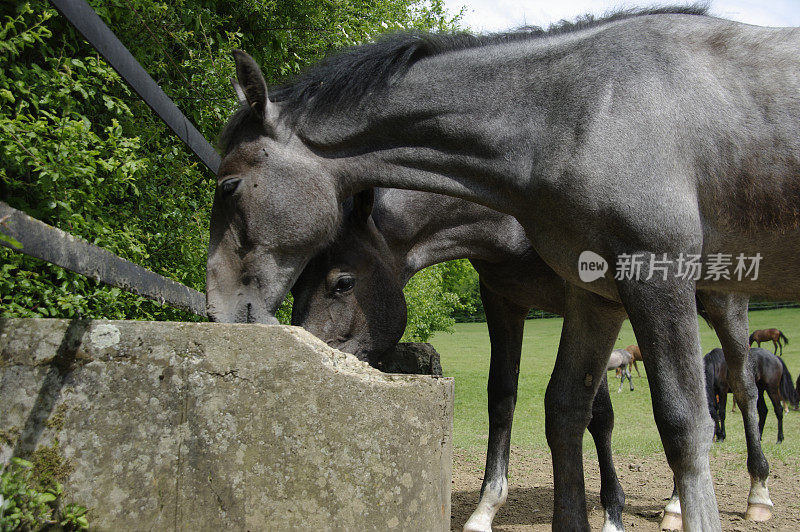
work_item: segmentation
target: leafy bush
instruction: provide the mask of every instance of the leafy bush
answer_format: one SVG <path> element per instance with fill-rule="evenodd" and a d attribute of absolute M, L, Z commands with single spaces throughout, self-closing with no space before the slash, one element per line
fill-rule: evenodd
<path fill-rule="evenodd" d="M 73 503 L 67 504 L 62 510 L 58 510 L 57 503 L 62 491 L 61 484 L 51 483 L 43 487 L 33 479 L 33 463 L 14 456 L 0 475 L 0 530 L 39 530 L 58 524 L 66 530 L 88 530 L 87 508 Z"/>
<path fill-rule="evenodd" d="M 408 306 L 408 323 L 402 341 L 427 341 L 435 331 L 445 331 L 450 332 L 455 321 L 453 316 L 455 312 L 467 312 L 472 309 L 467 302 L 463 301 L 450 285 L 455 277 L 454 271 L 460 271 L 463 267 L 462 261 L 453 261 L 429 267 L 417 273 L 409 282 L 404 290 L 405 295 Z M 463 261 L 470 270 L 472 268 L 467 261 Z M 446 278 L 451 275 L 450 281 Z"/>

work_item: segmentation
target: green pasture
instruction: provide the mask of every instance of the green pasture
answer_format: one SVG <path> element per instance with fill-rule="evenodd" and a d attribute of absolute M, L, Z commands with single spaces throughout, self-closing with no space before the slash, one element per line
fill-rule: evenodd
<path fill-rule="evenodd" d="M 445 375 L 455 378 L 455 402 L 454 443 L 457 448 L 476 450 L 485 448 L 488 432 L 488 417 L 486 411 L 486 387 L 489 364 L 489 341 L 485 322 L 456 324 L 454 334 L 438 333 L 430 340 L 440 354 Z M 532 450 L 547 449 L 544 431 L 544 393 L 553 366 L 562 324 L 562 319 L 539 319 L 526 322 L 520 373 L 518 398 L 511 444 Z M 613 373 L 609 372 L 611 393 L 615 414 L 613 445 L 616 453 L 643 456 L 663 452 L 653 417 L 649 386 L 643 365 L 639 363 L 641 379 L 634 374 L 635 392 L 629 391 L 626 383 L 622 393 L 616 393 L 619 381 L 613 379 Z M 800 309 L 781 309 L 750 312 L 751 330 L 766 328 L 780 328 L 791 341 L 784 349 L 784 358 L 795 380 L 800 369 Z M 776 446 L 776 420 L 769 399 L 765 397 L 770 410 L 764 431 L 763 447 L 768 459 L 800 462 L 800 412 L 790 411 L 784 418 L 785 442 Z M 714 452 L 745 452 L 741 413 L 727 413 L 727 440 L 714 446 Z M 720 345 L 714 332 L 702 320 L 700 326 L 703 354 Z M 623 347 L 636 342 L 630 325 L 626 320 L 615 347 Z M 587 434 L 583 442 L 587 450 L 593 449 L 592 438 Z M 771 351 L 772 345 L 761 344 Z"/>

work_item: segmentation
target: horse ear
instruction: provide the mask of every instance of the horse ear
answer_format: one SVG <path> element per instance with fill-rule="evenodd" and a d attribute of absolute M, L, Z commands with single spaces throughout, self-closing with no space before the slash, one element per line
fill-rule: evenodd
<path fill-rule="evenodd" d="M 243 94 L 246 102 L 261 119 L 266 125 L 274 116 L 274 104 L 269 100 L 268 95 L 267 86 L 260 68 L 251 56 L 240 50 L 234 50 L 233 54 L 236 65 L 238 83 Z"/>
<path fill-rule="evenodd" d="M 230 82 L 236 94 L 238 101 L 241 106 L 249 105 L 243 88 L 239 83 L 236 78 L 231 78 Z"/>
<path fill-rule="evenodd" d="M 374 188 L 369 188 L 356 194 L 353 199 L 353 216 L 358 220 L 365 223 L 371 214 L 373 209 L 374 201 Z"/>

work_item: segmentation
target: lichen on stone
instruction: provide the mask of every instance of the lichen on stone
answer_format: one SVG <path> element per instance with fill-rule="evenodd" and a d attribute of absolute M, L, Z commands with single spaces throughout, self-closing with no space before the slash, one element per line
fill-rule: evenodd
<path fill-rule="evenodd" d="M 6 445 L 11 446 L 15 445 L 18 438 L 20 434 L 20 430 L 18 426 L 13 426 L 6 429 L 0 430 L 0 445 Z"/>
<path fill-rule="evenodd" d="M 57 440 L 50 446 L 41 446 L 32 453 L 29 460 L 33 465 L 33 473 L 32 477 L 35 483 L 42 489 L 55 488 L 56 485 L 65 481 L 74 470 L 72 463 L 60 454 L 58 441 Z"/>
<path fill-rule="evenodd" d="M 55 412 L 46 420 L 45 425 L 47 427 L 57 431 L 61 431 L 64 427 L 67 408 L 66 403 L 61 403 L 55 410 Z"/>

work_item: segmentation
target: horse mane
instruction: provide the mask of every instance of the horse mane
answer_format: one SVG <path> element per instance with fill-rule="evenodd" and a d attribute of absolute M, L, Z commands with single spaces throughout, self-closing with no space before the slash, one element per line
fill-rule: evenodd
<path fill-rule="evenodd" d="M 282 115 L 290 120 L 296 119 L 299 115 L 314 116 L 341 106 L 350 106 L 383 89 L 397 76 L 401 76 L 413 65 L 423 59 L 456 51 L 498 44 L 530 40 L 579 31 L 624 19 L 641 16 L 659 14 L 675 14 L 706 15 L 709 7 L 703 3 L 685 6 L 672 6 L 618 10 L 600 18 L 589 14 L 578 17 L 575 21 L 563 20 L 550 26 L 547 30 L 534 26 L 523 27 L 515 31 L 480 35 L 474 35 L 466 32 L 437 34 L 417 32 L 398 33 L 386 35 L 372 43 L 356 46 L 328 57 L 306 72 L 293 82 L 274 91 L 274 99 L 283 103 Z"/>
<path fill-rule="evenodd" d="M 270 99 L 281 103 L 281 118 L 294 122 L 301 116 L 317 117 L 333 109 L 349 108 L 386 88 L 393 79 L 404 74 L 411 66 L 423 59 L 451 52 L 505 43 L 524 41 L 577 32 L 619 20 L 648 15 L 667 14 L 708 15 L 708 6 L 704 2 L 689 5 L 623 9 L 598 18 L 590 14 L 583 15 L 572 21 L 562 20 L 549 26 L 546 30 L 536 26 L 528 26 L 509 32 L 475 35 L 466 32 L 440 33 L 407 32 L 384 35 L 374 42 L 353 47 L 326 58 L 302 74 L 294 81 L 270 91 Z M 251 110 L 243 106 L 234 114 L 219 136 L 217 144 L 224 153 L 232 146 L 234 138 L 233 132 L 248 121 Z"/>

